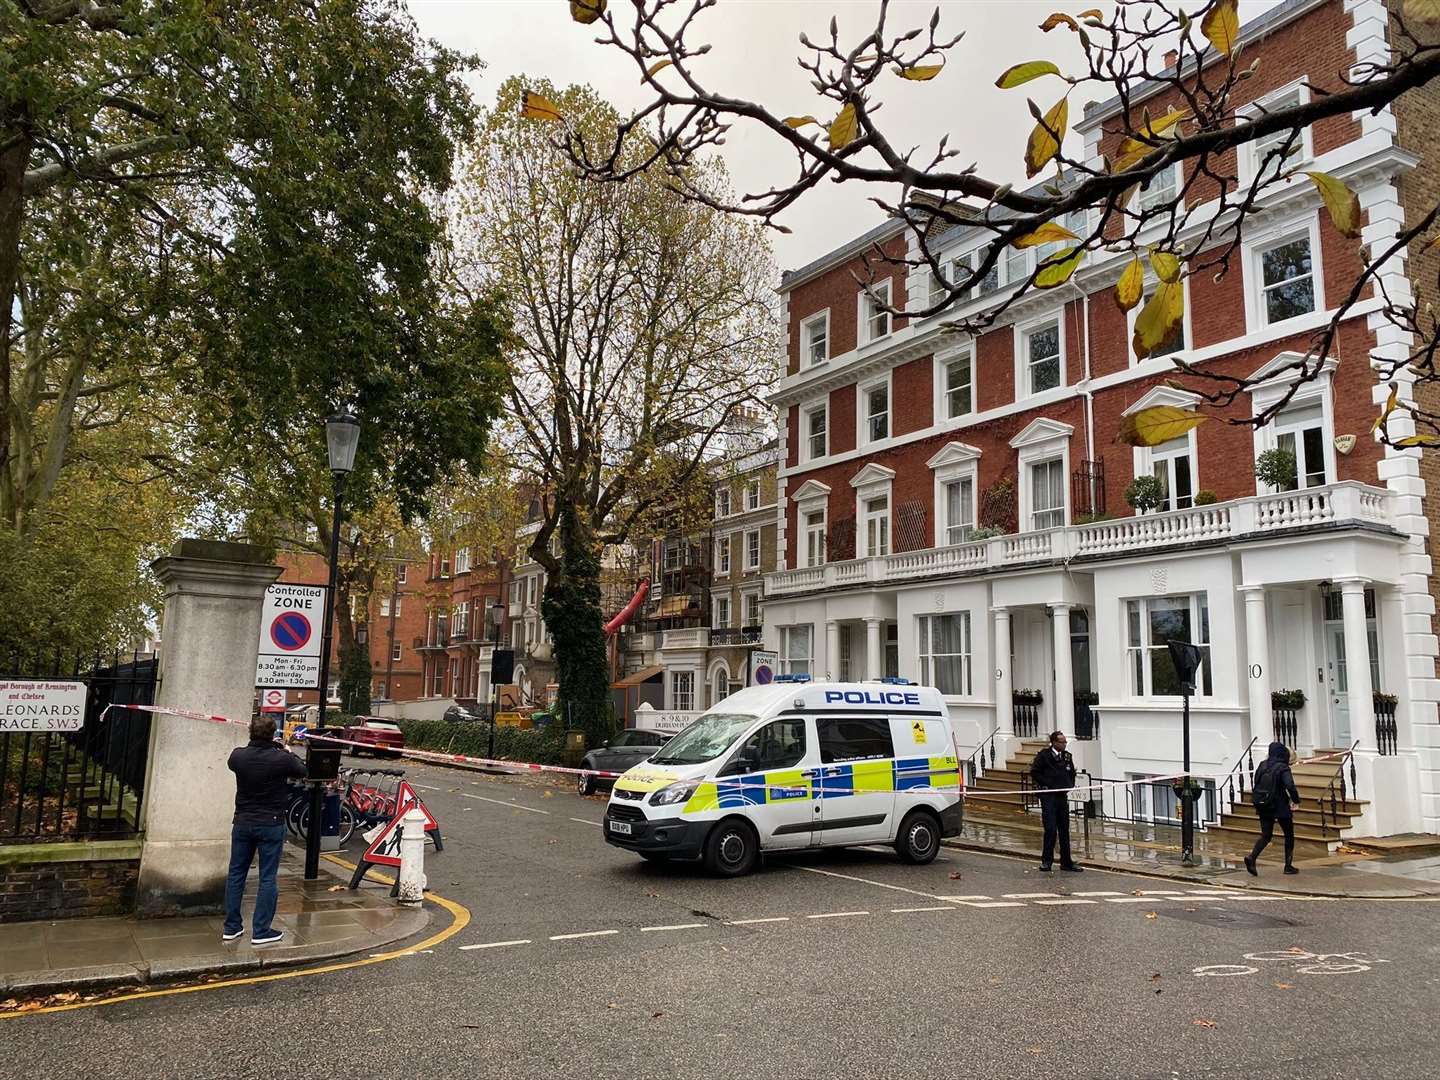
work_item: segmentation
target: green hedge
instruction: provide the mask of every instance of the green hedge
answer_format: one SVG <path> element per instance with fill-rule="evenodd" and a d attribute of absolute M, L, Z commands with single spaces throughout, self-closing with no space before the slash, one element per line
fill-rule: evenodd
<path fill-rule="evenodd" d="M 484 721 L 456 722 L 440 720 L 401 720 L 394 721 L 404 730 L 406 748 L 485 757 L 489 757 L 490 724 Z M 495 731 L 495 757 L 500 759 L 545 764 L 561 763 L 563 748 L 563 733 L 553 724 L 543 729 L 530 729 L 502 726 Z"/>

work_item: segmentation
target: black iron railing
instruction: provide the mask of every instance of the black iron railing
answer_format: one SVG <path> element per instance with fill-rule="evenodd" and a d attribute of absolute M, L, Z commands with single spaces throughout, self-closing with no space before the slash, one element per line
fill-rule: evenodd
<path fill-rule="evenodd" d="M 1343 813 L 1347 824 L 1349 820 L 1347 804 L 1351 796 L 1356 794 L 1356 771 L 1353 753 L 1358 744 L 1358 739 L 1341 756 L 1337 771 L 1319 800 L 1322 833 L 1327 829 L 1333 829 L 1338 834 L 1341 827 L 1339 819 Z M 1348 765 L 1349 783 L 1347 790 L 1346 775 Z"/>
<path fill-rule="evenodd" d="M 761 644 L 763 635 L 763 627 L 756 626 L 739 628 L 716 628 L 711 630 L 710 639 L 711 645 L 738 645 Z"/>
<path fill-rule="evenodd" d="M 967 786 L 973 785 L 978 778 L 983 776 L 987 770 L 994 767 L 996 760 L 996 749 L 995 742 L 1000 731 L 993 732 L 969 755 L 964 764 L 964 778 Z"/>
<path fill-rule="evenodd" d="M 81 681 L 86 686 L 84 717 L 77 729 L 65 730 L 0 731 L 0 843 L 54 842 L 99 836 L 122 838 L 138 833 L 150 743 L 150 714 L 106 707 L 115 704 L 153 704 L 158 658 L 133 654 L 127 660 L 112 656 L 111 661 L 24 663 L 12 656 L 4 668 L 6 681 Z"/>
<path fill-rule="evenodd" d="M 1397 701 L 1394 696 L 1377 692 L 1373 697 L 1378 754 L 1387 756 L 1396 754 L 1398 749 Z"/>
<path fill-rule="evenodd" d="M 1248 786 L 1253 788 L 1253 779 L 1255 770 L 1254 757 L 1254 748 L 1259 736 L 1253 738 L 1219 785 L 1225 794 L 1227 806 L 1233 807 L 1236 803 L 1244 801 Z"/>
<path fill-rule="evenodd" d="M 1272 709 L 1273 717 L 1273 740 L 1281 742 L 1292 749 L 1297 746 L 1298 734 L 1298 710 L 1291 708 L 1279 707 Z"/>
<path fill-rule="evenodd" d="M 1074 699 L 1074 732 L 1076 740 L 1085 741 L 1097 739 L 1099 735 L 1100 720 L 1098 711 L 1093 707 L 1099 702 L 1092 691 L 1076 691 Z"/>
<path fill-rule="evenodd" d="M 1040 696 L 1015 693 L 1012 699 L 1012 727 L 1014 734 L 1022 738 L 1038 738 L 1040 733 L 1039 715 L 1041 702 Z"/>

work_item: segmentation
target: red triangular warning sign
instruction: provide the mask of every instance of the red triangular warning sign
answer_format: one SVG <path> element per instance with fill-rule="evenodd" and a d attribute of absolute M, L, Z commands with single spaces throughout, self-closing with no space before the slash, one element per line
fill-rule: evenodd
<path fill-rule="evenodd" d="M 399 867 L 400 861 L 401 820 L 412 807 L 418 809 L 425 817 L 424 831 L 438 830 L 438 823 L 408 782 L 402 781 L 397 791 L 396 802 L 396 813 L 370 845 L 362 857 L 363 862 Z"/>
<path fill-rule="evenodd" d="M 397 792 L 397 808 L 396 817 L 402 817 L 412 806 L 417 808 L 424 814 L 426 821 L 424 828 L 426 832 L 438 829 L 438 823 L 421 799 L 408 782 L 402 781 Z"/>

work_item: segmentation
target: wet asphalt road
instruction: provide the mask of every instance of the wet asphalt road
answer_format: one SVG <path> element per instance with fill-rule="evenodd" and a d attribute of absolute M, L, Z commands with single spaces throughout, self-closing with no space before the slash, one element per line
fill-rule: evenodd
<path fill-rule="evenodd" d="M 1268 899 L 1117 873 L 1041 874 L 1030 862 L 947 850 L 931 867 L 907 867 L 882 848 L 777 857 L 751 878 L 720 882 L 692 867 L 651 865 L 602 841 L 603 797 L 581 798 L 559 783 L 406 765 L 444 830 L 445 850 L 427 863 L 431 890 L 469 909 L 470 925 L 429 952 L 361 968 L 3 1021 L 1 1077 L 281 1077 L 349 1075 L 447 1077 L 1049 1077 L 1429 1077 L 1436 1074 L 1440 996 L 1440 906 L 1424 903 Z M 425 938 L 451 921 L 437 909 Z"/>

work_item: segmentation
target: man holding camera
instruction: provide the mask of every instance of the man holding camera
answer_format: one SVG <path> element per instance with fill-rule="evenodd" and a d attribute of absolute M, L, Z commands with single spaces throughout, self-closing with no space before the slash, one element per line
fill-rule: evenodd
<path fill-rule="evenodd" d="M 285 931 L 272 928 L 278 897 L 277 873 L 285 837 L 284 815 L 290 794 L 287 779 L 306 777 L 306 763 L 283 748 L 275 739 L 276 727 L 273 719 L 263 715 L 251 721 L 249 744 L 231 751 L 227 767 L 236 775 L 235 811 L 232 828 L 231 858 L 225 893 L 225 917 L 222 940 L 231 943 L 242 935 L 241 901 L 252 860 L 258 852 L 260 877 L 252 923 L 251 945 L 258 946 L 281 942 Z"/>

